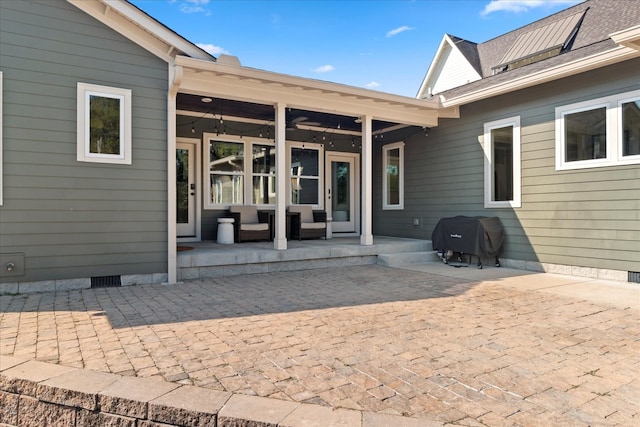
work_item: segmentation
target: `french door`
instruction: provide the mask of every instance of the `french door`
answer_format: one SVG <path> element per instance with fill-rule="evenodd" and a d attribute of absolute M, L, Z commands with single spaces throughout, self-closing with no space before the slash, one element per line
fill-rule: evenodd
<path fill-rule="evenodd" d="M 196 238 L 196 212 L 197 202 L 196 173 L 197 167 L 196 144 L 178 142 L 176 145 L 176 203 L 177 207 L 176 216 L 177 220 L 176 231 L 178 238 Z"/>
<path fill-rule="evenodd" d="M 326 165 L 326 201 L 325 205 L 328 217 L 332 218 L 332 233 L 357 233 L 359 226 L 359 203 L 360 199 L 359 188 L 359 155 L 356 153 L 348 153 L 328 152 Z"/>

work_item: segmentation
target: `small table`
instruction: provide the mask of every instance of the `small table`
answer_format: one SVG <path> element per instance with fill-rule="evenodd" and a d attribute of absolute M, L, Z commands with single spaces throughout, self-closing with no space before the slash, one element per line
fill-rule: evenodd
<path fill-rule="evenodd" d="M 218 218 L 217 243 L 220 244 L 234 244 L 234 231 L 233 224 L 235 220 L 232 218 Z"/>

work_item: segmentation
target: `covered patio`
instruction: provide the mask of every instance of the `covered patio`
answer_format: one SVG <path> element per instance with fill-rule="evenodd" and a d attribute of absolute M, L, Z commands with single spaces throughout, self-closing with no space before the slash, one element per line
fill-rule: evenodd
<path fill-rule="evenodd" d="M 331 159 L 344 160 L 352 165 L 351 207 L 349 211 L 350 228 L 344 230 L 343 236 L 356 237 L 360 246 L 373 246 L 373 197 L 383 189 L 374 187 L 374 157 L 381 154 L 374 152 L 374 141 L 399 144 L 407 136 L 437 125 L 439 118 L 459 116 L 457 107 L 443 109 L 438 99 L 416 99 L 327 82 L 296 77 L 243 67 L 237 58 L 222 55 L 216 62 L 178 56 L 171 70 L 172 77 L 169 100 L 169 153 L 192 146 L 194 153 L 190 161 L 195 167 L 193 177 L 177 183 L 181 176 L 173 158 L 168 158 L 168 251 L 168 282 L 175 282 L 186 255 L 178 255 L 175 247 L 214 239 L 217 219 L 226 215 L 230 205 L 253 205 L 273 212 L 273 241 L 270 246 L 277 251 L 289 250 L 291 246 L 287 236 L 287 208 L 293 205 L 309 205 L 318 210 L 324 210 L 330 220 L 344 219 L 344 212 L 332 212 Z M 221 168 L 214 158 L 222 151 L 234 146 L 236 151 L 235 157 L 241 164 Z M 187 205 L 190 212 L 188 220 L 194 224 L 188 231 L 182 233 L 177 207 Z M 303 172 L 295 156 L 310 154 L 314 163 Z M 225 193 L 219 188 L 221 178 L 234 182 L 232 190 Z M 189 202 L 178 201 L 179 185 L 183 185 Z M 256 156 L 261 152 L 264 163 L 256 166 Z M 332 239 L 323 245 L 335 246 L 339 241 Z M 300 194 L 300 188 L 311 189 L 312 193 Z M 334 220 L 334 231 L 340 231 Z"/>

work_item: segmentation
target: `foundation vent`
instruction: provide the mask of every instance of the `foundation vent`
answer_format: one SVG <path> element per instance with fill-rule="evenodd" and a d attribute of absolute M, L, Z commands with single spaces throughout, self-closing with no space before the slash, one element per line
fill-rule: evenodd
<path fill-rule="evenodd" d="M 91 277 L 91 288 L 121 287 L 121 278 L 118 274 L 113 276 L 109 276 Z"/>
<path fill-rule="evenodd" d="M 629 271 L 628 274 L 628 282 L 639 283 L 640 283 L 640 272 L 635 272 Z"/>

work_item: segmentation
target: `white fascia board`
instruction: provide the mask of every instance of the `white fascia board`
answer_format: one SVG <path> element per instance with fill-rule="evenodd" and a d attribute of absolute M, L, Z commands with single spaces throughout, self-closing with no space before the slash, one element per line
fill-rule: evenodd
<path fill-rule="evenodd" d="M 425 92 L 431 79 L 432 75 L 441 59 L 447 44 L 451 44 L 447 40 L 449 39 L 446 33 L 443 38 L 429 67 L 425 76 L 416 97 L 417 99 L 424 98 L 429 94 L 425 93 Z"/>
<path fill-rule="evenodd" d="M 334 83 L 297 77 L 239 66 L 203 61 L 177 55 L 176 64 L 185 68 L 185 77 L 181 85 L 181 91 L 186 93 L 203 94 L 208 93 L 214 96 L 222 96 L 238 100 L 268 104 L 283 103 L 290 107 L 312 109 L 319 111 L 349 115 L 357 117 L 366 114 L 370 114 L 379 120 L 391 120 L 421 126 L 436 126 L 440 104 L 438 99 L 422 100 Z"/>
<path fill-rule="evenodd" d="M 620 45 L 622 45 L 636 50 L 640 50 L 640 25 L 636 25 L 636 26 L 614 33 L 610 35 L 613 41 Z"/>
<path fill-rule="evenodd" d="M 187 55 L 204 60 L 215 61 L 215 58 L 161 24 L 157 21 L 124 0 L 66 0 L 71 4 L 139 45 L 160 58 L 171 63 L 174 57 L 181 52 Z"/>
<path fill-rule="evenodd" d="M 445 107 L 450 107 L 463 105 L 522 89 L 534 86 L 595 69 L 632 59 L 636 57 L 640 57 L 640 52 L 631 48 L 620 46 L 611 50 L 575 60 L 558 66 L 542 70 L 536 73 L 525 76 L 489 87 L 480 89 L 470 93 L 453 98 L 447 99 L 442 98 L 442 105 Z"/>
<path fill-rule="evenodd" d="M 480 80 L 482 77 L 476 70 L 474 66 L 468 61 L 466 56 L 461 52 L 457 45 L 448 34 L 445 34 L 438 49 L 434 60 L 431 64 L 416 96 L 417 99 L 422 99 L 428 96 L 427 90 L 435 72 L 444 55 L 447 45 L 453 50 L 457 51 L 465 60 L 472 73 L 475 80 Z M 434 84 L 430 86 L 436 86 Z"/>

